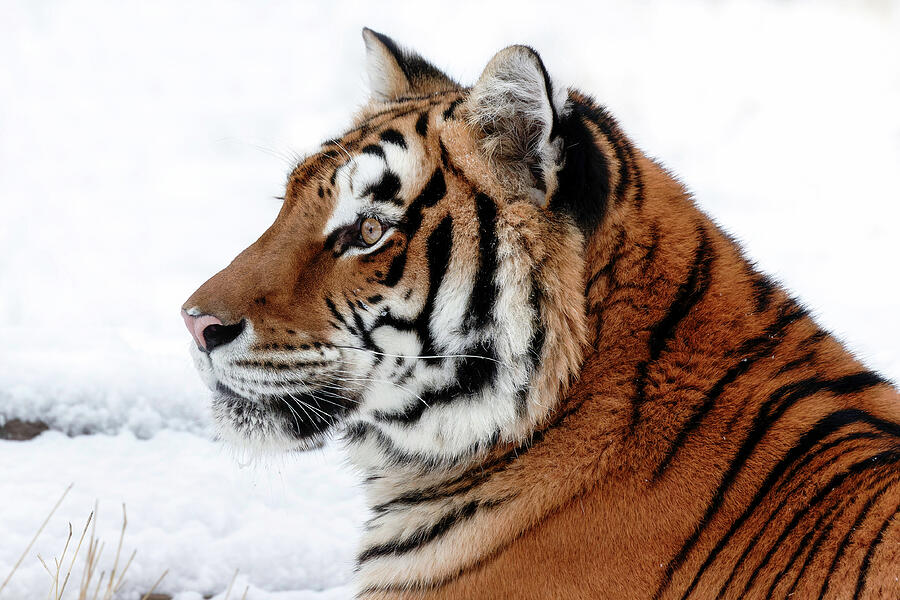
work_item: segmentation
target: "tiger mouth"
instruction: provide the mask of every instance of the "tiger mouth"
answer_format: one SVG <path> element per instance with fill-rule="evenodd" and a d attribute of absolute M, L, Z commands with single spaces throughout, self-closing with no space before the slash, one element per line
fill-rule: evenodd
<path fill-rule="evenodd" d="M 231 428 L 249 443 L 270 435 L 289 438 L 303 443 L 308 448 L 312 442 L 313 447 L 323 444 L 326 435 L 351 412 L 352 399 L 325 398 L 326 391 L 320 390 L 263 395 L 257 398 L 247 398 L 220 382 L 217 381 L 212 400 L 214 412 L 219 424 Z"/>

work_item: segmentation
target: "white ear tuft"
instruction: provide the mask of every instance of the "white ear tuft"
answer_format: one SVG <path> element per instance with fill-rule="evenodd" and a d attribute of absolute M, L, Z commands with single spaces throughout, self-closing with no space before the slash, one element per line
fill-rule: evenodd
<path fill-rule="evenodd" d="M 533 198 L 539 205 L 545 205 L 556 186 L 556 173 L 560 165 L 562 145 L 555 129 L 565 102 L 565 93 L 557 94 L 538 54 L 531 48 L 522 45 L 508 47 L 494 56 L 471 91 L 468 100 L 468 120 L 481 135 L 481 145 L 488 158 L 505 167 L 524 194 Z"/>
<path fill-rule="evenodd" d="M 362 33 L 366 48 L 366 65 L 373 99 L 383 102 L 387 102 L 413 96 L 423 96 L 436 92 L 458 90 L 459 86 L 439 70 L 417 54 L 399 46 L 389 37 L 364 27 Z"/>

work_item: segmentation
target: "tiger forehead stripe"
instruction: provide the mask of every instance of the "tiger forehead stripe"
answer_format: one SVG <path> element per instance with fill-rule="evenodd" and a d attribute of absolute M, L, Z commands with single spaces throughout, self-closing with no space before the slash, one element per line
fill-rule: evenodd
<path fill-rule="evenodd" d="M 400 122 L 411 115 L 417 115 L 421 112 L 427 113 L 434 108 L 443 104 L 444 100 L 437 98 L 426 99 L 415 98 L 400 101 L 394 106 L 369 114 L 363 122 L 345 132 L 341 141 L 358 140 L 380 130 L 389 124 Z"/>
<path fill-rule="evenodd" d="M 420 145 L 412 147 L 407 143 L 406 138 L 394 125 L 390 124 L 377 132 L 377 142 L 371 139 L 372 132 L 350 142 L 351 148 L 337 140 L 330 140 L 326 145 L 335 145 L 345 150 L 350 155 L 344 164 L 336 168 L 331 177 L 332 185 L 336 187 L 336 201 L 332 214 L 322 233 L 328 238 L 339 228 L 349 226 L 365 214 L 375 211 L 385 217 L 396 219 L 400 218 L 404 204 L 401 194 L 404 179 L 411 180 L 409 185 L 414 184 L 415 164 L 423 151 Z M 357 145 L 365 143 L 355 154 Z"/>

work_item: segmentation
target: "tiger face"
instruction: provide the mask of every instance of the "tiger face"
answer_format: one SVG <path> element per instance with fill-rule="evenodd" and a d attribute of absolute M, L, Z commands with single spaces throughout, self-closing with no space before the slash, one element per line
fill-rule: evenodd
<path fill-rule="evenodd" d="M 282 209 L 268 231 L 185 301 L 181 312 L 194 339 L 191 351 L 202 377 L 213 392 L 213 413 L 222 438 L 260 449 L 305 449 L 319 446 L 330 432 L 343 433 L 356 459 L 363 464 L 457 464 L 486 451 L 500 441 L 519 442 L 528 436 L 555 408 L 547 399 L 559 397 L 578 366 L 584 335 L 582 225 L 557 200 L 565 154 L 559 134 L 565 109 L 537 55 L 527 47 L 511 47 L 497 55 L 474 88 L 464 89 L 416 55 L 403 50 L 385 36 L 364 29 L 372 97 L 347 132 L 301 162 L 288 177 Z"/>

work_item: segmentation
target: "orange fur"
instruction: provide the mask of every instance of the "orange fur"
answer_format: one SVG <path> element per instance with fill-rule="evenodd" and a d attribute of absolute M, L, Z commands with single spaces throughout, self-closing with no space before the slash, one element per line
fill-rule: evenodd
<path fill-rule="evenodd" d="M 500 167 L 482 154 L 480 132 L 466 118 L 468 92 L 429 72 L 415 83 L 386 54 L 388 95 L 361 111 L 353 130 L 298 167 L 289 179 L 284 207 L 274 225 L 228 267 L 201 287 L 185 305 L 232 322 L 245 318 L 254 324 L 256 348 L 328 342 L 330 315 L 321 298 L 341 292 L 352 301 L 376 294 L 427 295 L 430 264 L 423 239 L 449 215 L 455 223 L 476 223 L 475 192 L 487 194 L 497 206 L 497 239 L 514 253 L 503 258 L 528 270 L 542 294 L 539 321 L 546 334 L 539 368 L 530 379 L 534 403 L 519 428 L 455 464 L 437 468 L 398 464 L 379 470 L 367 489 L 379 515 L 392 513 L 414 525 L 432 514 L 451 518 L 445 529 L 409 548 L 399 543 L 368 560 L 362 553 L 361 599 L 564 598 L 900 597 L 900 397 L 894 387 L 862 365 L 780 288 L 749 265 L 737 245 L 694 205 L 681 183 L 635 148 L 610 117 L 585 96 L 571 91 L 568 101 L 583 110 L 573 118 L 587 131 L 609 167 L 609 195 L 601 224 L 583 235 L 570 217 L 528 201 Z M 412 140 L 423 113 L 428 123 L 416 180 L 402 182 L 416 195 L 437 168 L 446 175 L 447 196 L 423 214 L 420 235 L 396 234 L 391 248 L 369 259 L 340 260 L 322 251 L 322 229 L 335 205 L 334 170 L 389 128 Z M 453 230 L 453 269 L 479 262 L 478 231 L 461 226 Z M 398 289 L 386 292 L 377 282 L 400 253 L 407 253 L 407 277 Z M 398 567 L 392 560 L 401 554 L 410 559 Z"/>

